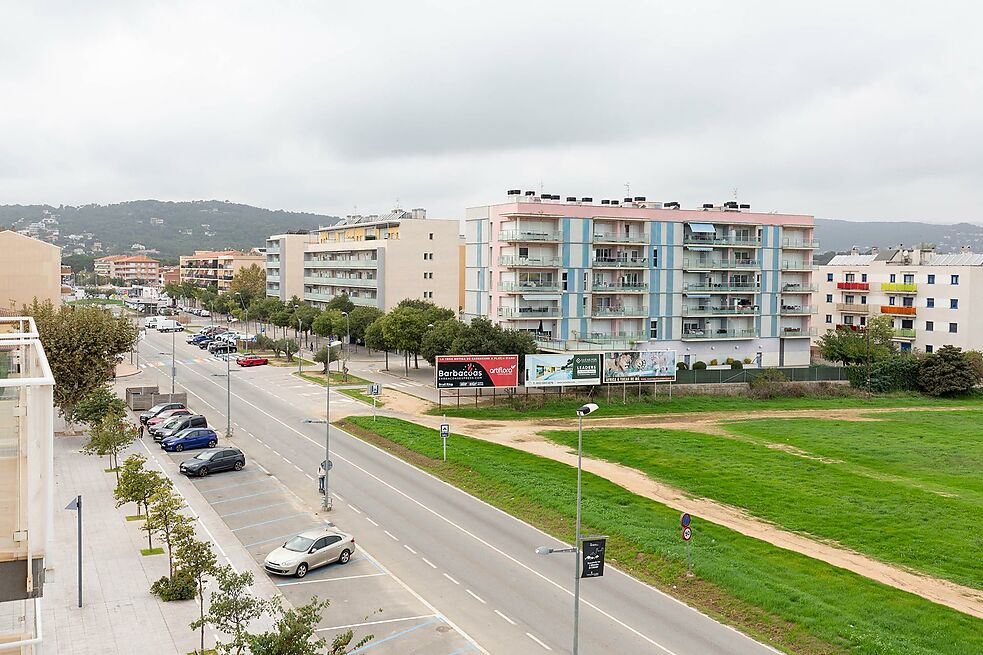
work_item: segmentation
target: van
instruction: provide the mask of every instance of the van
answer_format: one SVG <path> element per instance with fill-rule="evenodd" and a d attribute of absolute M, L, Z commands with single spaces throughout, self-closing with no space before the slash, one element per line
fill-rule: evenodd
<path fill-rule="evenodd" d="M 144 324 L 145 329 L 155 329 L 158 323 L 161 319 L 157 316 L 153 316 L 145 319 Z"/>
<path fill-rule="evenodd" d="M 183 325 L 180 323 L 172 319 L 162 319 L 158 321 L 156 328 L 159 332 L 175 332 L 183 330 Z"/>
<path fill-rule="evenodd" d="M 206 417 L 202 415 L 185 416 L 177 417 L 166 422 L 160 426 L 155 426 L 150 431 L 154 440 L 158 442 L 168 437 L 173 436 L 184 429 L 193 428 L 208 428 Z"/>

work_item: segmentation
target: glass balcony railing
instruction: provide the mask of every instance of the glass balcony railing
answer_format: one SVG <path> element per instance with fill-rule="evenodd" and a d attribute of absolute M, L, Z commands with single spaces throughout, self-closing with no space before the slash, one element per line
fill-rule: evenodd
<path fill-rule="evenodd" d="M 732 307 L 696 306 L 683 307 L 682 311 L 682 315 L 687 317 L 706 316 L 746 315 L 754 315 L 758 314 L 758 306 L 749 306 Z"/>
<path fill-rule="evenodd" d="M 600 233 L 595 233 L 592 240 L 596 243 L 647 243 L 648 240 L 644 234 L 629 234 L 629 235 L 609 233 L 604 234 Z"/>
<path fill-rule="evenodd" d="M 684 245 L 732 246 L 739 247 L 751 247 L 756 248 L 761 246 L 761 239 L 753 237 L 725 236 L 717 236 L 711 237 L 693 234 L 684 235 Z"/>
<path fill-rule="evenodd" d="M 510 267 L 528 267 L 551 268 L 556 268 L 560 266 L 560 257 L 522 257 L 511 255 L 506 255 L 499 258 L 499 265 Z"/>
<path fill-rule="evenodd" d="M 704 330 L 692 330 L 684 331 L 682 335 L 682 340 L 702 340 L 725 339 L 748 339 L 755 338 L 759 335 L 755 329 L 735 329 L 731 330 L 725 329 L 708 329 Z"/>
<path fill-rule="evenodd" d="M 817 313 L 817 308 L 810 306 L 788 305 L 782 305 L 780 313 L 784 315 L 809 315 Z"/>
<path fill-rule="evenodd" d="M 818 249 L 820 246 L 820 240 L 783 239 L 782 244 L 783 248 L 814 249 Z"/>
<path fill-rule="evenodd" d="M 646 268 L 648 264 L 647 258 L 596 258 L 592 260 L 592 266 L 600 268 L 605 268 L 609 267 L 616 268 Z"/>
<path fill-rule="evenodd" d="M 498 307 L 498 316 L 502 317 L 523 318 L 529 318 L 531 319 L 549 317 L 556 317 L 560 315 L 560 311 L 559 307 Z"/>
<path fill-rule="evenodd" d="M 739 269 L 746 269 L 757 268 L 759 264 L 758 260 L 742 259 L 727 260 L 713 259 L 690 259 L 686 258 L 683 263 L 683 270 L 716 270 Z"/>
<path fill-rule="evenodd" d="M 753 294 L 758 292 L 760 288 L 759 285 L 747 283 L 688 283 L 683 285 L 684 291 L 691 292 L 732 292 L 746 294 Z"/>
<path fill-rule="evenodd" d="M 538 231 L 516 230 L 500 230 L 499 237 L 500 241 L 515 242 L 542 241 L 559 241 L 559 233 L 554 231 Z"/>
<path fill-rule="evenodd" d="M 894 330 L 894 337 L 902 339 L 914 339 L 916 336 L 915 330 L 910 328 L 899 328 Z"/>
<path fill-rule="evenodd" d="M 546 282 L 500 282 L 498 287 L 499 291 L 512 293 L 517 292 L 556 292 L 560 291 L 560 286 L 555 282 L 550 281 Z"/>
<path fill-rule="evenodd" d="M 816 328 L 808 327 L 810 328 L 798 327 L 783 327 L 778 335 L 783 338 L 808 337 L 816 336 L 817 332 Z"/>
<path fill-rule="evenodd" d="M 644 292 L 648 290 L 648 283 L 614 283 L 594 282 L 591 287 L 592 292 L 597 293 L 621 293 Z"/>
<path fill-rule="evenodd" d="M 647 316 L 648 313 L 645 307 L 594 307 L 591 311 L 591 316 L 596 317 L 634 317 Z"/>

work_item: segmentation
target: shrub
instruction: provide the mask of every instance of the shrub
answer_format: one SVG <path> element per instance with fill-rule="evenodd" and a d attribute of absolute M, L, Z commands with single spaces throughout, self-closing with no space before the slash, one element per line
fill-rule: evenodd
<path fill-rule="evenodd" d="M 725 364 L 728 365 L 732 365 L 734 361 L 735 360 L 731 357 L 729 357 L 725 360 Z"/>
<path fill-rule="evenodd" d="M 751 358 L 747 357 L 746 356 L 743 360 L 743 364 L 747 365 L 753 363 L 753 361 Z"/>
<path fill-rule="evenodd" d="M 945 346 L 922 360 L 918 373 L 919 386 L 928 394 L 936 396 L 951 396 L 969 391 L 980 381 L 973 369 L 973 365 L 959 347 Z"/>
<path fill-rule="evenodd" d="M 711 366 L 715 366 L 718 365 L 718 361 L 715 357 L 714 359 L 711 359 L 709 363 Z"/>
<path fill-rule="evenodd" d="M 686 362 L 678 362 L 677 365 L 677 370 L 688 370 L 689 368 Z"/>
<path fill-rule="evenodd" d="M 731 369 L 737 370 L 741 370 L 744 368 L 742 362 L 738 360 L 731 360 L 730 365 Z"/>
<path fill-rule="evenodd" d="M 705 362 L 701 361 L 696 361 L 693 366 L 693 370 L 704 370 L 707 368 L 707 364 Z"/>
<path fill-rule="evenodd" d="M 183 570 L 179 570 L 175 572 L 173 580 L 165 576 L 162 577 L 153 584 L 150 589 L 151 593 L 158 596 L 162 601 L 166 602 L 178 600 L 189 600 L 195 598 L 197 594 L 197 586 L 194 578 Z"/>
<path fill-rule="evenodd" d="M 749 394 L 752 398 L 761 399 L 769 399 L 783 397 L 803 397 L 807 394 L 804 386 L 789 382 L 785 375 L 777 369 L 766 369 L 749 379 Z"/>

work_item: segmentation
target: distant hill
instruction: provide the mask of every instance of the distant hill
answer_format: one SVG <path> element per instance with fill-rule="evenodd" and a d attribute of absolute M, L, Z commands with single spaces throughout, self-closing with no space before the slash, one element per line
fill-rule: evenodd
<path fill-rule="evenodd" d="M 924 243 L 935 244 L 939 252 L 949 252 L 958 251 L 961 246 L 970 246 L 974 252 L 983 253 L 983 225 L 964 223 L 945 225 L 915 222 L 859 222 L 816 218 L 816 237 L 820 242 L 820 251 L 848 251 L 855 246 L 864 251 L 873 246 L 883 249 L 888 247 L 901 245 L 912 247 Z"/>
<path fill-rule="evenodd" d="M 140 200 L 107 205 L 62 206 L 38 205 L 0 205 L 0 224 L 20 231 L 33 225 L 38 237 L 64 247 L 67 255 L 79 246 L 91 255 L 93 243 L 101 243 L 102 250 L 96 255 L 130 253 L 132 244 L 140 244 L 165 256 L 175 257 L 199 249 L 247 249 L 265 246 L 265 239 L 272 234 L 298 230 L 306 230 L 335 223 L 339 217 L 259 208 L 248 205 L 217 201 L 164 202 L 153 200 Z"/>

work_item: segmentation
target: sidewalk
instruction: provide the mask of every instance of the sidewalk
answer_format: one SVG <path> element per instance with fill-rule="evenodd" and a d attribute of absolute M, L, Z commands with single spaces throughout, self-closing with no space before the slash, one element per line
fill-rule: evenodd
<path fill-rule="evenodd" d="M 139 521 L 125 521 L 125 516 L 136 511 L 132 503 L 116 509 L 113 491 L 117 480 L 113 474 L 104 472 L 109 460 L 79 453 L 85 437 L 55 437 L 55 508 L 53 545 L 47 556 L 48 564 L 43 605 L 44 653 L 63 655 L 91 655 L 100 654 L 183 655 L 196 649 L 199 635 L 188 626 L 200 613 L 196 601 L 162 603 L 148 591 L 152 583 L 167 573 L 167 555 L 141 556 L 140 549 L 148 545 Z M 212 540 L 220 564 L 228 564 L 225 553 L 239 571 L 249 567 L 256 579 L 253 592 L 266 599 L 277 591 L 219 519 L 213 519 L 198 494 L 184 493 L 195 514 L 204 514 L 196 525 L 200 538 Z M 77 607 L 77 513 L 63 509 L 78 493 L 83 496 L 83 608 Z M 132 452 L 149 453 L 138 441 L 121 459 Z M 268 621 L 258 621 L 250 627 L 254 630 L 266 629 Z M 214 638 L 206 627 L 206 646 L 214 645 Z M 175 489 L 182 491 L 186 480 L 176 480 Z"/>

